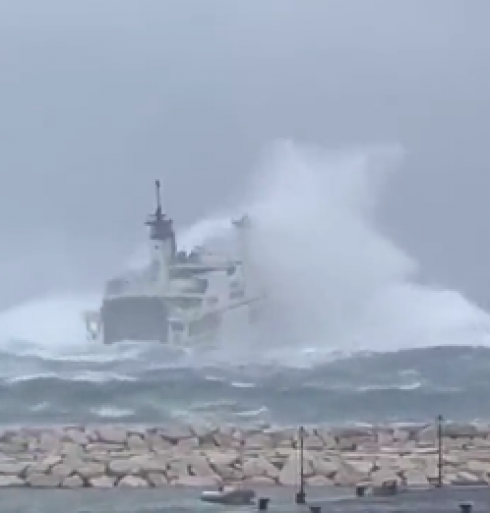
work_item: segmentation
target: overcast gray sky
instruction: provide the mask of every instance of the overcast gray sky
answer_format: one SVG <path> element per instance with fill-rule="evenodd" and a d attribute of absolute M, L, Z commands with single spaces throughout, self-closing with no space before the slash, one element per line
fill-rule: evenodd
<path fill-rule="evenodd" d="M 460 288 L 478 301 L 490 301 L 490 244 L 488 234 L 490 175 L 490 154 L 487 146 L 490 124 L 490 3 L 486 0 L 295 0 L 198 1 L 126 0 L 3 0 L 0 4 L 0 280 L 0 304 L 4 305 L 47 289 L 93 285 L 103 279 L 143 238 L 141 218 L 152 198 L 151 181 L 159 175 L 165 183 L 167 209 L 183 225 L 235 198 L 264 147 L 279 136 L 329 145 L 401 142 L 407 152 L 403 173 L 399 174 L 380 215 L 383 228 L 420 260 L 430 279 Z"/>

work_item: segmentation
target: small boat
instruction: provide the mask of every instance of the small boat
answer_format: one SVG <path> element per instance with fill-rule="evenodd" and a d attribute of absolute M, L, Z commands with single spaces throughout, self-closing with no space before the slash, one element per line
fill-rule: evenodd
<path fill-rule="evenodd" d="M 204 491 L 201 496 L 201 500 L 205 502 L 222 504 L 227 505 L 247 505 L 252 504 L 253 500 L 255 497 L 255 493 L 252 489 L 238 488 L 234 488 L 229 490 Z"/>

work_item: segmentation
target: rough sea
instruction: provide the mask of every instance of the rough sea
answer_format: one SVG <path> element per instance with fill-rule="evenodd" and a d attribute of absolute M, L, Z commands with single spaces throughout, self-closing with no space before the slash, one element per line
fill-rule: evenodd
<path fill-rule="evenodd" d="M 204 364 L 197 366 L 194 357 L 169 352 L 159 347 L 140 348 L 128 345 L 118 351 L 72 356 L 48 356 L 26 346 L 17 354 L 1 351 L 0 399 L 2 406 L 2 423 L 26 424 L 123 422 L 144 423 L 191 422 L 254 424 L 262 421 L 273 424 L 328 423 L 430 420 L 440 413 L 452 420 L 490 419 L 490 349 L 481 348 L 453 347 L 409 350 L 377 354 L 359 354 L 304 368 L 289 368 L 271 363 L 261 364 L 259 354 L 256 364 L 243 366 Z"/>
<path fill-rule="evenodd" d="M 110 347 L 86 340 L 81 311 L 100 304 L 101 292 L 62 291 L 16 305 L 0 314 L 0 400 L 2 424 L 89 423 L 156 423 L 173 422 L 302 424 L 319 423 L 429 421 L 439 414 L 454 420 L 490 419 L 490 316 L 456 291 L 422 285 L 417 278 L 418 264 L 378 228 L 374 208 L 385 188 L 387 172 L 396 167 L 397 150 L 389 148 L 363 152 L 334 153 L 282 143 L 266 157 L 244 205 L 238 206 L 233 214 L 248 212 L 254 224 L 250 270 L 267 291 L 270 308 L 263 324 L 250 333 L 240 323 L 228 326 L 215 350 L 170 350 L 158 344 L 126 344 Z M 179 247 L 233 239 L 228 216 L 214 216 L 197 223 L 178 237 Z M 122 267 L 140 266 L 140 256 Z"/>

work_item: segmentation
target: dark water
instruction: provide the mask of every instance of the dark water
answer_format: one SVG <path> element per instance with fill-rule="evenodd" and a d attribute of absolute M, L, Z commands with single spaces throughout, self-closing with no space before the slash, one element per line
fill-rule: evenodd
<path fill-rule="evenodd" d="M 328 361 L 318 362 L 314 355 L 300 367 L 270 359 L 266 362 L 251 361 L 239 366 L 237 357 L 171 353 L 160 347 L 127 346 L 88 352 L 60 354 L 19 343 L 0 352 L 0 396 L 3 423 L 96 422 L 135 422 L 144 423 L 178 421 L 195 422 L 199 421 L 244 423 L 262 421 L 281 424 L 398 421 L 417 421 L 431 419 L 438 413 L 455 420 L 490 419 L 490 348 L 446 347 L 349 356 L 332 355 Z"/>
<path fill-rule="evenodd" d="M 2 491 L 2 499 L 0 503 L 0 512 L 11 513 L 172 513 L 218 513 L 258 511 L 256 506 L 232 507 L 205 504 L 199 501 L 199 490 L 190 490 L 165 489 L 161 490 L 90 490 L 72 491 L 66 490 L 26 491 L 10 490 Z M 378 513 L 382 512 L 431 513 L 457 513 L 461 502 L 473 502 L 473 513 L 489 512 L 490 506 L 490 492 L 488 488 L 472 488 L 448 489 L 403 493 L 397 496 L 381 499 L 372 498 L 354 499 L 352 490 L 340 490 L 336 489 L 307 491 L 309 503 L 321 505 L 323 513 Z M 266 496 L 271 498 L 269 510 L 272 513 L 288 513 L 305 512 L 310 509 L 306 506 L 294 506 L 294 489 L 276 489 L 274 490 L 261 490 L 257 496 Z"/>

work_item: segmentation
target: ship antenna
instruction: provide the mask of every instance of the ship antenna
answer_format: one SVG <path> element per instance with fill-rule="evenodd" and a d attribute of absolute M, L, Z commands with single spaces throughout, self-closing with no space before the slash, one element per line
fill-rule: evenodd
<path fill-rule="evenodd" d="M 157 219 L 161 219 L 162 217 L 161 197 L 160 188 L 160 181 L 156 179 L 155 183 L 155 187 L 156 203 L 157 207 L 156 210 L 156 214 L 155 214 Z"/>

